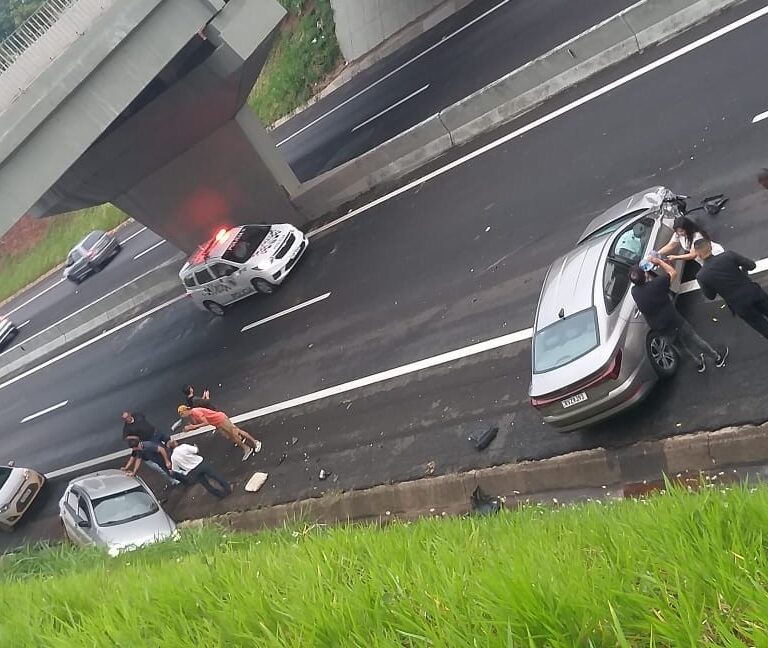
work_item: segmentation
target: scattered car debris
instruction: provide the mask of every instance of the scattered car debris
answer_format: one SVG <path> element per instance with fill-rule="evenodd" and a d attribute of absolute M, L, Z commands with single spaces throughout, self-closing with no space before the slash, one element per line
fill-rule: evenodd
<path fill-rule="evenodd" d="M 497 497 L 492 497 L 487 494 L 478 486 L 472 493 L 470 503 L 470 511 L 472 515 L 490 515 L 498 513 L 501 509 L 503 503 L 501 498 Z"/>
<path fill-rule="evenodd" d="M 257 492 L 263 485 L 266 481 L 268 477 L 268 473 L 262 472 L 255 472 L 252 476 L 248 481 L 245 486 L 245 490 L 249 492 Z"/>
<path fill-rule="evenodd" d="M 476 450 L 481 451 L 487 448 L 496 437 L 498 433 L 498 426 L 491 426 L 488 430 L 470 438 L 469 440 L 474 443 Z"/>

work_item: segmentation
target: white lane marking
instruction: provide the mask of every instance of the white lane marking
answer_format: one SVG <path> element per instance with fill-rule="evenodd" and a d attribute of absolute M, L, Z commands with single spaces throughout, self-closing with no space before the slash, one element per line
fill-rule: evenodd
<path fill-rule="evenodd" d="M 284 316 L 324 300 L 328 298 L 333 293 L 329 292 L 277 313 L 242 327 L 240 332 L 242 333 Z"/>
<path fill-rule="evenodd" d="M 681 284 L 678 294 L 683 294 L 696 291 L 700 289 L 698 282 L 694 279 Z M 749 272 L 750 275 L 765 272 L 768 268 L 768 258 L 764 258 L 756 261 L 756 268 Z"/>
<path fill-rule="evenodd" d="M 5 314 L 9 316 L 26 306 L 35 300 L 48 292 L 65 281 L 65 278 L 61 278 L 50 286 L 38 293 L 10 311 Z"/>
<path fill-rule="evenodd" d="M 244 422 L 354 390 L 379 382 L 392 379 L 478 354 L 531 339 L 532 335 L 532 327 L 438 355 L 315 392 L 235 416 L 231 420 L 236 423 Z M 129 455 L 130 450 L 122 450 L 47 473 L 46 478 L 52 478 L 67 475 Z M 175 439 L 189 438 L 211 431 L 211 426 L 173 435 Z M 757 261 L 753 274 L 768 270 L 768 258 Z M 698 289 L 698 284 L 694 281 L 684 283 L 682 292 L 691 292 Z"/>
<path fill-rule="evenodd" d="M 486 17 L 510 1 L 511 0 L 502 0 L 501 2 L 478 16 L 460 28 L 446 36 L 425 50 L 402 64 L 342 102 L 277 143 L 277 147 L 281 146 L 327 117 L 334 113 L 341 108 L 351 102 L 403 69 L 421 58 L 438 47 L 445 44 L 451 39 Z"/>
<path fill-rule="evenodd" d="M 157 248 L 166 242 L 165 240 L 161 240 L 156 243 L 143 251 L 137 254 L 133 257 L 133 261 L 138 259 Z"/>
<path fill-rule="evenodd" d="M 24 327 L 28 325 L 31 321 L 29 319 L 24 322 L 16 326 L 17 329 L 20 330 Z"/>
<path fill-rule="evenodd" d="M 765 119 L 768 118 L 768 111 L 758 114 L 752 119 L 752 123 L 756 123 Z"/>
<path fill-rule="evenodd" d="M 370 123 L 394 109 L 429 88 L 429 84 L 427 84 L 388 107 L 361 123 L 351 129 L 352 133 Z"/>
<path fill-rule="evenodd" d="M 37 337 L 80 313 L 114 294 L 125 287 L 119 286 L 106 294 L 87 305 L 82 307 L 42 330 L 3 352 L 5 353 L 28 343 Z M 163 263 L 145 272 L 130 280 L 128 283 L 135 282 L 155 271 L 167 264 Z"/>
<path fill-rule="evenodd" d="M 38 372 L 47 367 L 60 361 L 125 328 L 132 325 L 173 304 L 187 296 L 186 293 L 173 298 L 110 329 L 105 331 L 93 338 L 89 339 L 78 345 L 40 364 L 33 367 L 14 377 L 0 384 L 0 390 L 5 388 L 25 378 Z"/>
<path fill-rule="evenodd" d="M 22 424 L 39 417 L 58 409 L 62 408 L 68 404 L 68 399 L 57 404 L 52 406 L 30 415 L 24 418 L 20 422 Z"/>
<path fill-rule="evenodd" d="M 561 107 L 451 162 L 409 183 L 310 232 L 308 236 L 314 236 L 392 199 L 456 168 L 533 130 L 642 76 L 754 21 L 768 14 L 768 5 L 670 53 Z"/>
<path fill-rule="evenodd" d="M 134 238 L 142 233 L 147 230 L 147 229 L 146 225 L 136 232 L 132 234 L 125 239 L 121 241 L 120 240 L 120 245 L 124 245 Z"/>
<path fill-rule="evenodd" d="M 302 396 L 238 415 L 231 418 L 233 422 L 240 423 L 344 393 L 377 383 L 389 380 L 475 355 L 530 339 L 533 330 L 529 328 L 478 343 L 347 382 Z M 128 455 L 130 450 L 122 450 L 47 473 L 45 477 L 50 478 L 63 476 L 117 459 Z M 172 437 L 179 440 L 201 435 L 212 430 L 209 426 L 188 432 L 183 432 Z"/>

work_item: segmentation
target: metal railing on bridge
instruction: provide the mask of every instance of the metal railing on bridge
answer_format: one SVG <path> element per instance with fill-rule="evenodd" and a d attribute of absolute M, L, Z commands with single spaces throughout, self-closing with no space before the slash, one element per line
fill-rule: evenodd
<path fill-rule="evenodd" d="M 70 45 L 81 36 L 99 15 L 107 8 L 113 4 L 115 0 L 47 0 L 6 38 L 0 44 L 0 112 L 4 109 L 30 85 L 38 75 Z"/>

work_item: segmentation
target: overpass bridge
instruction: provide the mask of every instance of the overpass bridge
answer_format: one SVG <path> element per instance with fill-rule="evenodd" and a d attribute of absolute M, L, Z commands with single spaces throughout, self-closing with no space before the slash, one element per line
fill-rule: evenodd
<path fill-rule="evenodd" d="M 0 46 L 0 235 L 25 213 L 40 217 L 111 202 L 183 250 L 190 251 L 215 228 L 247 222 L 303 222 L 288 197 L 298 189 L 298 181 L 245 101 L 266 59 L 273 38 L 285 12 L 274 0 L 49 0 Z"/>

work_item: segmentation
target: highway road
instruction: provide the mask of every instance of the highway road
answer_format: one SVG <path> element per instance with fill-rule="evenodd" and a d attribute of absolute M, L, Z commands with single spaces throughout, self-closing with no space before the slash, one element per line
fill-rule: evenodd
<path fill-rule="evenodd" d="M 304 180 L 336 166 L 375 146 L 631 4 L 631 0 L 476 0 L 472 4 L 369 68 L 329 95 L 288 121 L 273 132 L 275 140 L 299 177 Z M 177 254 L 178 250 L 138 223 L 121 230 L 119 238 L 126 243 L 126 249 L 106 270 L 78 286 L 62 281 L 59 272 L 0 307 L 0 313 L 9 314 L 22 330 L 13 345 L 21 345 L 36 334 L 58 323 Z M 429 88 L 401 104 L 404 96 L 425 85 Z"/>
<path fill-rule="evenodd" d="M 681 298 L 680 307 L 704 336 L 732 347 L 728 367 L 698 376 L 690 365 L 639 408 L 596 429 L 564 435 L 545 427 L 525 399 L 530 368 L 528 334 L 541 282 L 549 262 L 569 248 L 588 220 L 617 200 L 649 185 L 664 184 L 698 197 L 724 190 L 732 200 L 717 218 L 701 218 L 716 241 L 760 260 L 768 256 L 768 236 L 764 227 L 768 193 L 755 181 L 768 151 L 768 119 L 757 119 L 768 110 L 768 87 L 743 73 L 768 55 L 768 17 L 759 17 L 722 36 L 717 30 L 767 4 L 748 1 L 735 10 L 593 79 L 449 158 L 433 164 L 429 181 L 416 178 L 407 189 L 312 238 L 311 249 L 276 296 L 244 302 L 218 321 L 181 300 L 104 339 L 19 380 L 0 383 L 2 457 L 52 470 L 121 448 L 119 414 L 124 407 L 139 407 L 163 428 L 171 423 L 183 381 L 210 387 L 218 403 L 265 443 L 264 451 L 246 469 L 222 440 L 204 436 L 202 449 L 237 482 L 252 468 L 271 472 L 269 487 L 257 502 L 287 501 L 331 488 L 354 488 L 424 475 L 433 461 L 435 473 L 556 454 L 597 445 L 624 445 L 637 440 L 768 419 L 763 387 L 768 343 L 724 310 L 693 292 Z M 498 440 L 485 453 L 477 453 L 466 438 L 492 423 L 502 426 Z M 51 498 L 17 538 L 32 537 L 51 520 Z M 322 299 L 241 333 L 241 328 L 325 295 Z M 317 469 L 333 470 L 339 481 L 318 482 Z M 186 499 L 173 503 L 185 516 L 195 513 Z M 66 405 L 30 419 L 35 414 L 66 401 Z"/>
<path fill-rule="evenodd" d="M 305 181 L 358 156 L 564 42 L 592 26 L 633 4 L 633 0 L 476 0 L 468 6 L 379 62 L 273 131 L 273 138 L 301 181 Z"/>

